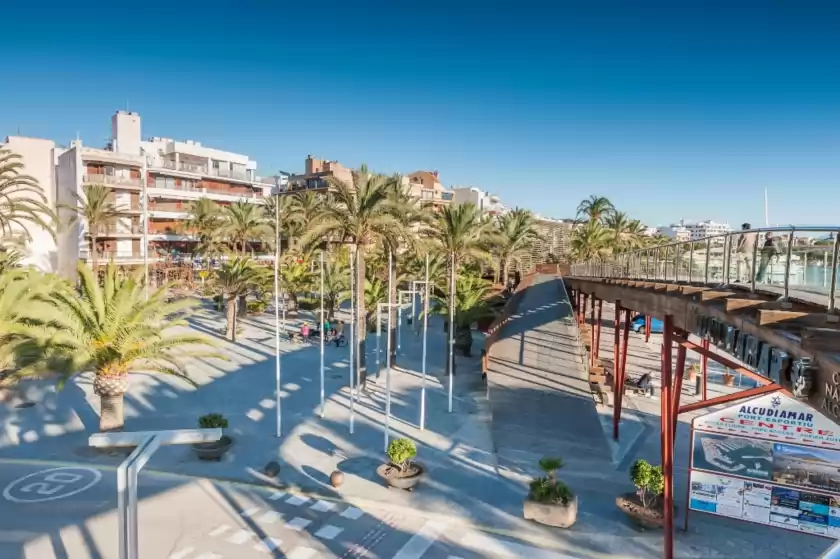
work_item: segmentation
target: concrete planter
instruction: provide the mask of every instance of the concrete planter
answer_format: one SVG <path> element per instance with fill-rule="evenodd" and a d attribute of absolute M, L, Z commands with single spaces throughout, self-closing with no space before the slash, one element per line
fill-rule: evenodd
<path fill-rule="evenodd" d="M 664 518 L 661 505 L 656 508 L 644 507 L 635 493 L 629 493 L 616 498 L 616 505 L 628 518 L 632 523 L 642 529 L 661 529 L 664 523 Z"/>
<path fill-rule="evenodd" d="M 526 498 L 523 505 L 524 518 L 545 525 L 562 528 L 569 528 L 576 522 L 578 503 L 576 495 L 567 505 L 559 504 L 550 504 L 537 502 Z"/>
<path fill-rule="evenodd" d="M 221 459 L 233 444 L 233 440 L 229 436 L 223 435 L 220 440 L 215 442 L 194 444 L 193 447 L 195 453 L 200 460 L 211 461 L 220 461 Z"/>
<path fill-rule="evenodd" d="M 415 475 L 408 477 L 397 477 L 385 474 L 391 468 L 391 464 L 383 464 L 378 467 L 375 473 L 385 480 L 389 487 L 392 487 L 409 491 L 413 491 L 414 488 L 425 475 L 427 469 L 417 462 L 412 462 L 412 465 L 416 467 L 418 471 Z"/>

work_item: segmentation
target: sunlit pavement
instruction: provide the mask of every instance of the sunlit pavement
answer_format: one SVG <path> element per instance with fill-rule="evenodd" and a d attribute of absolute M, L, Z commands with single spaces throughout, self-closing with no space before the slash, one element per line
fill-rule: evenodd
<path fill-rule="evenodd" d="M 567 559 L 572 556 L 498 534 L 486 533 L 441 517 L 425 517 L 408 508 L 354 506 L 340 500 L 322 499 L 278 490 L 167 475 L 140 474 L 140 556 L 144 558 L 203 559 L 277 557 L 293 559 L 373 557 L 403 559 L 443 559 L 491 557 L 517 557 Z M 115 470 L 80 465 L 16 464 L 0 462 L 0 485 L 4 489 L 0 501 L 0 557 L 34 559 L 75 558 L 118 558 L 118 547 Z"/>

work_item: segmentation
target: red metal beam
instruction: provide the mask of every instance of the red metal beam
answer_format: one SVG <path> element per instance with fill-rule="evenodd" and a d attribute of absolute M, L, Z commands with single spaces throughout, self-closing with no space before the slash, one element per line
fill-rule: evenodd
<path fill-rule="evenodd" d="M 650 337 L 651 325 L 651 317 L 647 315 L 645 315 L 645 343 L 649 342 Z"/>
<path fill-rule="evenodd" d="M 599 299 L 598 302 L 597 325 L 596 337 L 595 340 L 594 353 L 596 360 L 599 356 L 600 344 L 600 338 L 602 322 L 602 313 L 603 301 Z"/>
<path fill-rule="evenodd" d="M 621 309 L 621 300 L 616 300 L 615 305 L 614 338 L 613 367 L 613 389 L 614 393 L 613 404 L 614 409 L 613 416 L 613 434 L 614 440 L 619 440 L 619 426 L 621 411 L 621 402 L 624 389 L 623 379 L 619 367 L 620 341 L 619 320 Z"/>
<path fill-rule="evenodd" d="M 674 440 L 672 433 L 674 418 L 671 399 L 672 354 L 673 319 L 672 315 L 666 315 L 663 322 L 662 389 L 661 399 L 662 415 L 661 421 L 662 443 L 662 463 L 664 482 L 664 526 L 664 546 L 663 555 L 664 559 L 673 559 L 674 502 L 673 491 L 673 462 Z"/>
<path fill-rule="evenodd" d="M 676 433 L 678 418 L 678 413 L 681 396 L 686 356 L 686 348 L 683 346 L 678 346 L 674 382 L 674 393 L 672 399 L 672 404 L 673 426 L 672 437 L 675 437 Z"/>
<path fill-rule="evenodd" d="M 712 352 L 708 349 L 689 341 L 685 338 L 675 337 L 674 340 L 676 343 L 701 355 L 709 358 L 723 366 L 750 378 L 761 384 L 771 383 L 771 380 L 740 365 L 722 355 Z"/>
<path fill-rule="evenodd" d="M 707 408 L 717 405 L 731 403 L 742 399 L 778 391 L 788 394 L 781 386 L 775 383 L 771 383 L 766 385 L 734 393 L 721 396 L 703 401 L 687 404 L 679 408 L 678 413 L 680 414 Z"/>

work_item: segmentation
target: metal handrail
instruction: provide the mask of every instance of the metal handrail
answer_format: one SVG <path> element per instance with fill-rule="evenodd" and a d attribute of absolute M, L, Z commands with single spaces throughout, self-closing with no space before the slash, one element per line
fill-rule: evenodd
<path fill-rule="evenodd" d="M 754 293 L 757 289 L 777 293 L 782 301 L 788 301 L 792 290 L 824 296 L 829 312 L 834 310 L 840 252 L 840 226 L 792 226 L 766 227 L 735 231 L 682 241 L 670 241 L 656 245 L 613 254 L 609 257 L 571 264 L 572 275 L 579 276 L 653 280 L 662 282 L 718 285 L 739 284 Z M 816 245 L 797 245 L 796 234 L 825 233 L 834 238 L 830 244 Z M 739 247 L 740 237 L 746 234 L 755 235 L 755 245 L 746 252 Z M 808 270 L 823 268 L 822 282 L 808 284 Z M 776 255 L 762 249 L 766 233 L 773 233 Z M 814 266 L 808 266 L 809 256 Z M 767 287 L 776 285 L 780 290 Z"/>

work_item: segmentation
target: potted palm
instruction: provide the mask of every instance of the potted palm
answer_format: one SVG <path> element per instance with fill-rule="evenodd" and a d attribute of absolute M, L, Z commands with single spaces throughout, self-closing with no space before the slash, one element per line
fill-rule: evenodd
<path fill-rule="evenodd" d="M 185 320 L 197 305 L 197 301 L 185 298 L 167 302 L 168 285 L 146 294 L 141 270 L 134 274 L 121 276 L 113 264 L 108 265 L 104 274 L 104 287 L 98 283 L 91 269 L 80 262 L 78 269 L 80 284 L 78 289 L 68 283 L 56 283 L 50 291 L 36 295 L 36 301 L 24 308 L 25 316 L 13 333 L 20 340 L 14 349 L 18 367 L 17 376 L 38 375 L 57 375 L 59 389 L 73 376 L 89 372 L 93 374 L 93 392 L 101 398 L 100 431 L 122 430 L 124 422 L 123 407 L 124 395 L 128 389 L 130 373 L 160 373 L 174 376 L 194 385 L 181 359 L 189 357 L 225 357 L 206 348 L 216 344 L 208 337 L 192 334 L 172 334 L 170 329 L 188 325 Z"/>
<path fill-rule="evenodd" d="M 698 374 L 700 370 L 700 365 L 695 362 L 690 365 L 686 370 L 686 379 L 690 382 L 695 382 L 697 378 Z"/>
<path fill-rule="evenodd" d="M 218 441 L 194 444 L 193 448 L 199 459 L 207 461 L 219 461 L 233 444 L 232 438 L 224 434 Z M 219 428 L 223 430 L 228 427 L 228 420 L 221 414 L 211 413 L 200 417 L 198 421 L 199 427 L 204 428 Z"/>
<path fill-rule="evenodd" d="M 661 466 L 654 466 L 645 460 L 639 459 L 633 465 L 630 472 L 631 479 L 636 488 L 635 492 L 625 494 L 616 499 L 616 503 L 619 509 L 626 514 L 631 521 L 643 528 L 661 528 L 664 520 L 662 497 L 664 490 L 664 476 Z"/>
<path fill-rule="evenodd" d="M 389 487 L 393 487 L 410 491 L 416 486 L 425 473 L 425 468 L 413 460 L 417 454 L 416 446 L 410 439 L 404 438 L 391 440 L 387 450 L 389 462 L 381 465 L 376 470 L 378 475 L 385 480 Z"/>
<path fill-rule="evenodd" d="M 556 476 L 556 471 L 563 467 L 563 459 L 546 457 L 539 461 L 539 465 L 546 475 L 534 479 L 530 484 L 530 489 L 523 506 L 524 519 L 550 526 L 567 528 L 573 525 L 576 519 L 578 504 L 577 498 L 566 484 L 558 480 Z"/>

